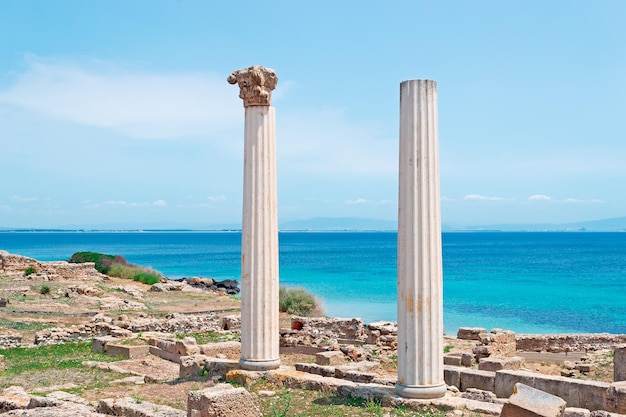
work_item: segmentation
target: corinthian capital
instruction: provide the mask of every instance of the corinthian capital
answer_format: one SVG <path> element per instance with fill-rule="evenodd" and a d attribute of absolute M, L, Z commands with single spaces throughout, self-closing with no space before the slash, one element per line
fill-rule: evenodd
<path fill-rule="evenodd" d="M 247 68 L 234 71 L 227 79 L 230 84 L 238 84 L 240 88 L 240 92 L 239 97 L 244 100 L 244 107 L 253 106 L 271 106 L 271 91 L 276 87 L 278 79 L 275 70 L 261 66 L 252 66 Z"/>

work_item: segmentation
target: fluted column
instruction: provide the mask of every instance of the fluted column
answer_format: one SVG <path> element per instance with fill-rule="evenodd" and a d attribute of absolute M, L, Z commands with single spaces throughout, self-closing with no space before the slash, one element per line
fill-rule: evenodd
<path fill-rule="evenodd" d="M 258 66 L 255 66 L 236 71 L 228 77 L 228 82 L 232 84 L 238 83 L 240 90 L 240 98 L 244 99 L 245 115 L 244 165 L 244 180 L 242 234 L 241 318 L 241 352 L 240 367 L 249 370 L 266 370 L 275 369 L 280 366 L 279 346 L 279 310 L 277 196 L 275 144 L 275 110 L 271 105 L 271 92 L 277 84 L 277 76 L 273 70 Z"/>
<path fill-rule="evenodd" d="M 446 391 L 443 370 L 443 314 L 441 236 L 439 183 L 438 128 L 436 82 L 431 80 L 412 80 L 402 82 L 400 88 L 399 204 L 398 231 L 398 379 L 395 390 L 399 395 L 410 398 L 438 398 L 444 396 Z"/>

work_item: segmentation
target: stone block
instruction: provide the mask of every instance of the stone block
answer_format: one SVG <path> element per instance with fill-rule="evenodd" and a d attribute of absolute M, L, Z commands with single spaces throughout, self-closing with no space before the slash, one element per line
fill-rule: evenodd
<path fill-rule="evenodd" d="M 614 349 L 614 382 L 622 381 L 626 381 L 626 346 L 620 346 Z"/>
<path fill-rule="evenodd" d="M 158 338 L 152 338 L 148 340 L 149 345 L 150 345 L 167 352 L 174 353 L 176 353 L 176 344 L 175 340 L 171 340 Z"/>
<path fill-rule="evenodd" d="M 348 371 L 343 376 L 344 379 L 357 383 L 371 383 L 377 376 L 377 374 L 373 373 L 360 372 L 356 371 Z"/>
<path fill-rule="evenodd" d="M 22 409 L 28 408 L 27 407 L 30 402 L 31 396 L 26 393 L 22 387 L 15 386 L 11 386 L 2 390 L 0 394 L 0 414 L 11 410 Z"/>
<path fill-rule="evenodd" d="M 343 364 L 346 360 L 344 353 L 340 351 L 327 351 L 323 352 L 316 353 L 315 359 L 317 364 L 322 365 L 330 365 L 334 366 Z"/>
<path fill-rule="evenodd" d="M 563 417 L 566 406 L 566 402 L 563 399 L 520 383 L 517 383 L 512 394 L 507 403 L 502 407 L 501 417 Z"/>
<path fill-rule="evenodd" d="M 579 380 L 573 380 L 567 377 L 546 375 L 537 374 L 534 380 L 533 387 L 537 389 L 559 397 L 566 401 L 567 405 L 573 407 L 580 407 L 589 408 L 580 401 Z"/>
<path fill-rule="evenodd" d="M 188 396 L 188 417 L 262 417 L 261 412 L 252 395 L 242 387 L 236 388 L 228 384 L 218 384 L 216 386 L 199 391 L 191 391 Z"/>
<path fill-rule="evenodd" d="M 504 369 L 509 370 L 518 370 L 524 362 L 524 359 L 518 356 L 512 357 L 489 357 L 480 359 L 478 367 L 479 370 L 482 370 L 494 372 Z"/>
<path fill-rule="evenodd" d="M 472 353 L 463 352 L 461 356 L 461 365 L 467 367 L 472 367 L 473 363 L 476 358 L 474 354 Z"/>
<path fill-rule="evenodd" d="M 219 375 L 225 375 L 228 371 L 239 368 L 239 362 L 234 360 L 212 358 L 202 355 L 197 355 L 193 356 L 181 356 L 180 360 L 179 375 L 180 378 L 185 378 L 206 375 L 210 376 Z"/>
<path fill-rule="evenodd" d="M 477 341 L 481 340 L 480 335 L 482 334 L 486 334 L 487 332 L 486 328 L 470 327 L 460 327 L 457 333 L 457 338 L 465 340 L 477 340 Z"/>
<path fill-rule="evenodd" d="M 0 372 L 4 371 L 5 369 L 5 357 L 2 355 L 0 355 Z"/>
<path fill-rule="evenodd" d="M 460 389 L 460 373 L 462 369 L 457 367 L 444 365 L 444 380 L 447 386 L 453 386 Z"/>
<path fill-rule="evenodd" d="M 210 343 L 208 344 L 200 345 L 200 353 L 204 355 L 218 358 L 239 359 L 241 355 L 241 343 L 236 341 L 227 341 L 225 342 Z"/>
<path fill-rule="evenodd" d="M 115 399 L 106 399 L 100 400 L 96 408 L 97 412 L 109 415 L 120 416 L 147 417 L 187 417 L 187 412 L 163 405 L 159 405 L 146 401 L 137 402 L 134 398 L 127 397 Z"/>
<path fill-rule="evenodd" d="M 576 364 L 575 365 L 575 369 L 579 371 L 580 373 L 587 374 L 591 372 L 595 369 L 595 365 L 594 365 L 590 363 L 578 363 Z"/>
<path fill-rule="evenodd" d="M 498 398 L 509 398 L 513 393 L 514 387 L 516 383 L 520 382 L 528 386 L 534 386 L 536 374 L 524 371 L 518 371 L 502 370 L 496 372 L 495 383 L 495 393 Z"/>
<path fill-rule="evenodd" d="M 195 338 L 191 337 L 186 337 L 181 340 L 176 340 L 175 345 L 175 352 L 183 356 L 187 356 L 196 354 L 200 353 L 200 349 L 196 343 Z"/>
<path fill-rule="evenodd" d="M 590 417 L 592 413 L 588 410 L 583 408 L 570 407 L 566 407 L 564 413 L 564 417 Z"/>
<path fill-rule="evenodd" d="M 132 359 L 148 355 L 149 351 L 149 346 L 147 345 L 134 346 L 128 345 L 124 345 L 112 343 L 108 343 L 105 347 L 105 351 L 109 356 L 122 357 L 126 359 Z"/>
<path fill-rule="evenodd" d="M 92 342 L 92 351 L 96 353 L 105 353 L 105 348 L 108 343 L 112 343 L 119 340 L 118 339 L 118 338 L 111 336 L 102 336 L 100 337 L 95 337 Z"/>
<path fill-rule="evenodd" d="M 612 383 L 609 389 L 607 395 L 607 406 L 606 408 L 608 411 L 612 411 L 620 413 L 626 413 L 626 381 Z"/>
<path fill-rule="evenodd" d="M 153 355 L 169 361 L 172 362 L 180 364 L 181 359 L 180 359 L 182 355 L 175 353 L 170 352 L 159 348 L 155 346 L 149 346 L 149 353 Z"/>
<path fill-rule="evenodd" d="M 376 330 L 368 329 L 366 343 L 371 345 L 375 345 L 379 343 L 381 334 L 380 330 Z"/>
<path fill-rule="evenodd" d="M 443 355 L 444 365 L 457 366 L 461 366 L 462 357 L 461 354 L 455 354 L 447 354 Z"/>
<path fill-rule="evenodd" d="M 608 392 L 610 387 L 609 383 L 596 381 L 578 380 L 567 380 L 571 383 L 573 382 L 577 385 L 579 393 L 579 404 L 572 404 L 572 406 L 584 407 L 592 411 L 603 410 L 606 408 Z"/>
<path fill-rule="evenodd" d="M 476 388 L 482 390 L 494 392 L 495 390 L 495 373 L 493 372 L 484 371 L 466 368 L 460 368 L 460 386 L 458 387 L 462 392 L 470 388 Z"/>

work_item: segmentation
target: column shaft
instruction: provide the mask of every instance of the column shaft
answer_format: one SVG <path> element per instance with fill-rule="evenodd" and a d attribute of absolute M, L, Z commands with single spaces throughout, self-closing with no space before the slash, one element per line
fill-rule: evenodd
<path fill-rule="evenodd" d="M 436 82 L 431 80 L 412 80 L 401 83 L 400 102 L 399 212 L 398 223 L 398 378 L 396 390 L 400 395 L 411 398 L 437 398 L 445 395 L 446 389 L 443 374 L 443 318 L 441 241 L 437 105 Z"/>
<path fill-rule="evenodd" d="M 277 188 L 276 177 L 275 138 L 275 109 L 270 106 L 251 106 L 245 108 L 244 181 L 242 232 L 242 251 L 241 314 L 242 318 L 241 339 L 241 365 L 243 369 L 256 370 L 276 369 L 280 364 L 279 349 L 278 262 Z"/>

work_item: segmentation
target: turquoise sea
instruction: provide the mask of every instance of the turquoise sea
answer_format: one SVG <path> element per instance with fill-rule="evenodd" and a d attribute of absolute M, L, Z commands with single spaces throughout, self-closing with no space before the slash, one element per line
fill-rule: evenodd
<path fill-rule="evenodd" d="M 598 332 L 626 333 L 626 233 L 531 233 L 477 232 L 477 233 L 443 233 L 444 294 L 444 325 L 446 334 L 455 334 L 459 326 L 499 327 L 522 333 Z M 283 285 L 304 287 L 323 300 L 327 315 L 337 317 L 360 317 L 366 322 L 381 320 L 396 321 L 396 233 L 376 232 L 280 232 L 280 280 Z M 64 260 L 77 251 L 93 251 L 126 256 L 129 262 L 152 267 L 170 278 L 201 276 L 238 279 L 240 272 L 240 232 L 0 232 L 0 249 L 42 260 Z"/>

